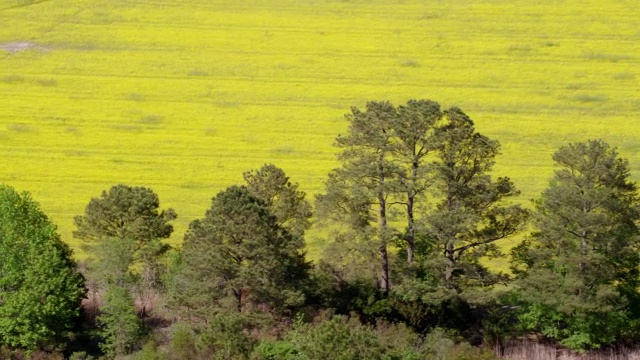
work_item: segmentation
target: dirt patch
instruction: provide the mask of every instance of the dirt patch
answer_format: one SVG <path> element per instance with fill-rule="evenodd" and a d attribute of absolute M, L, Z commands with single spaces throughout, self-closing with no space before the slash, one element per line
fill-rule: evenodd
<path fill-rule="evenodd" d="M 12 42 L 0 44 L 0 49 L 4 50 L 10 53 L 15 53 L 32 49 L 32 50 L 47 51 L 50 49 L 32 42 L 24 41 L 18 41 L 16 42 Z"/>

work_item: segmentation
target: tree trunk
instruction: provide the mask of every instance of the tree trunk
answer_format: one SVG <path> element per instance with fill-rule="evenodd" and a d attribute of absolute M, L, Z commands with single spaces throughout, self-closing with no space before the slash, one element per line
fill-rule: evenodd
<path fill-rule="evenodd" d="M 381 153 L 379 158 L 378 169 L 379 180 L 378 187 L 379 217 L 379 232 L 380 244 L 379 251 L 381 258 L 381 290 L 386 293 L 390 290 L 389 271 L 389 265 L 387 247 L 387 227 L 386 206 L 386 202 L 384 188 L 385 180 L 383 160 L 384 158 L 384 153 Z"/>
<path fill-rule="evenodd" d="M 415 194 L 409 193 L 407 201 L 407 222 L 408 220 L 407 229 L 407 239 L 406 237 L 407 245 L 407 263 L 412 264 L 414 260 L 415 235 L 414 220 L 414 215 L 413 211 Z"/>
<path fill-rule="evenodd" d="M 243 290 L 241 289 L 234 289 L 233 291 L 236 298 L 237 304 L 237 310 L 240 314 L 242 312 L 243 302 Z"/>
<path fill-rule="evenodd" d="M 583 230 L 580 235 L 581 240 L 580 249 L 580 254 L 581 254 L 579 266 L 579 271 L 580 275 L 584 275 L 585 269 L 586 266 L 584 262 L 587 255 L 587 231 Z M 583 212 L 585 216 L 589 213 L 589 209 L 587 205 L 583 203 Z"/>
<path fill-rule="evenodd" d="M 412 175 L 411 184 L 412 188 L 408 190 L 407 197 L 407 240 L 407 260 L 409 264 L 412 264 L 414 260 L 415 236 L 415 230 L 414 207 L 416 193 L 415 189 L 415 185 L 417 180 L 417 176 L 419 163 L 414 154 L 414 159 L 412 163 Z"/>
<path fill-rule="evenodd" d="M 454 255 L 453 243 L 449 242 L 445 246 L 446 267 L 445 270 L 445 285 L 447 289 L 453 289 L 453 270 L 455 262 Z"/>

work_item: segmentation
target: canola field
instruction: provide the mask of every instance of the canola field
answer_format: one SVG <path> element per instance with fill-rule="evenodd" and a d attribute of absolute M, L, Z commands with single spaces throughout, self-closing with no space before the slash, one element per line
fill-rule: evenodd
<path fill-rule="evenodd" d="M 439 101 L 444 107 L 459 106 L 475 120 L 479 131 L 502 142 L 502 154 L 497 160 L 495 175 L 509 175 L 523 192 L 519 200 L 526 203 L 544 189 L 553 171 L 551 155 L 562 144 L 602 137 L 631 161 L 632 177 L 640 180 L 640 4 L 635 0 L 251 0 L 0 0 L 0 181 L 30 193 L 59 227 L 64 240 L 75 246 L 73 216 L 81 214 L 89 200 L 116 183 L 149 186 L 160 196 L 162 208 L 173 207 L 179 216 L 172 242 L 179 243 L 190 221 L 203 216 L 212 196 L 225 187 L 242 181 L 242 172 L 271 162 L 279 166 L 310 195 L 321 192 L 327 172 L 337 165 L 332 142 L 347 127 L 343 117 L 351 106 L 363 107 L 367 100 L 390 100 L 396 104 L 423 98 Z M 312 234 L 309 240 L 312 255 L 322 245 Z"/>

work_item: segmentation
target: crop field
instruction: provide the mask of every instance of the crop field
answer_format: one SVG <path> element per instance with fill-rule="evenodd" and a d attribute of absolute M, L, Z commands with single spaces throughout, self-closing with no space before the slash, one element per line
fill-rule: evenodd
<path fill-rule="evenodd" d="M 444 107 L 459 106 L 476 121 L 478 131 L 502 142 L 502 154 L 497 161 L 495 175 L 509 175 L 523 192 L 519 200 L 525 203 L 543 190 L 553 172 L 552 153 L 562 144 L 602 137 L 631 161 L 632 177 L 640 180 L 640 4 L 635 0 L 273 0 L 251 1 L 183 0 L 0 0 L 0 181 L 30 193 L 59 227 L 64 240 L 75 246 L 73 217 L 82 213 L 89 200 L 116 183 L 150 186 L 160 197 L 162 207 L 173 207 L 179 215 L 173 242 L 179 243 L 190 220 L 203 216 L 212 196 L 225 187 L 242 181 L 242 172 L 271 162 L 279 166 L 310 195 L 321 192 L 327 172 L 337 164 L 332 140 L 347 127 L 343 117 L 351 106 L 363 107 L 367 100 L 390 100 L 396 104 L 423 97 L 439 101 Z M 309 240 L 311 253 L 319 252 L 320 242 L 313 234 Z"/>

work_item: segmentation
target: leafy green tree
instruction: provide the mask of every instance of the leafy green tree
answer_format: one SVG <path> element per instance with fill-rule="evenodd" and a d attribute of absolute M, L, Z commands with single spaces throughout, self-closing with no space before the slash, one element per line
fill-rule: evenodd
<path fill-rule="evenodd" d="M 234 309 L 240 312 L 249 311 L 252 306 L 262 304 L 267 305 L 277 312 L 285 311 L 288 307 L 300 305 L 304 300 L 304 294 L 300 289 L 307 276 L 309 265 L 304 258 L 304 243 L 302 238 L 293 236 L 278 224 L 276 217 L 271 214 L 266 203 L 250 194 L 246 187 L 233 186 L 218 194 L 213 200 L 210 208 L 203 219 L 193 221 L 185 237 L 182 256 L 182 269 L 177 275 L 175 294 L 179 295 L 176 300 L 179 305 L 191 309 L 191 316 L 207 318 L 223 310 Z"/>
<path fill-rule="evenodd" d="M 33 350 L 38 348 L 51 349 L 59 348 L 67 341 L 79 312 L 81 300 L 85 293 L 84 280 L 77 270 L 70 248 L 60 240 L 55 227 L 27 193 L 20 194 L 10 187 L 0 184 L 0 343 L 15 347 L 20 347 Z"/>
<path fill-rule="evenodd" d="M 109 250 L 109 244 L 117 239 L 125 239 L 133 241 L 132 246 L 133 264 L 140 266 L 140 278 L 139 285 L 144 308 L 148 305 L 146 299 L 148 295 L 159 287 L 160 275 L 163 270 L 158 259 L 171 248 L 161 240 L 168 238 L 174 229 L 169 223 L 178 217 L 173 209 L 159 210 L 159 198 L 151 189 L 143 187 L 133 187 L 125 185 L 115 185 L 108 191 L 103 191 L 100 198 L 91 199 L 85 210 L 85 214 L 75 217 L 76 230 L 74 236 L 85 241 L 85 245 L 91 248 L 91 252 L 100 252 L 105 249 Z M 102 265 L 109 265 L 111 262 L 102 262 Z"/>
<path fill-rule="evenodd" d="M 311 226 L 310 219 L 312 215 L 310 203 L 305 198 L 305 193 L 298 189 L 298 184 L 291 183 L 289 177 L 285 174 L 283 170 L 272 164 L 267 164 L 256 171 L 252 170 L 244 173 L 244 178 L 246 182 L 248 191 L 255 197 L 264 201 L 272 214 L 276 217 L 278 225 L 288 230 L 288 232 L 295 236 L 302 236 L 307 229 Z"/>
<path fill-rule="evenodd" d="M 594 140 L 583 143 L 576 143 L 561 147 L 552 157 L 559 167 L 549 185 L 536 204 L 536 230 L 531 238 L 514 250 L 514 270 L 519 276 L 519 293 L 525 304 L 521 319 L 527 329 L 538 331 L 575 349 L 584 349 L 611 343 L 617 340 L 632 337 L 637 328 L 640 308 L 638 293 L 640 258 L 638 254 L 640 243 L 638 224 L 640 217 L 637 188 L 629 179 L 628 161 L 619 158 L 617 151 L 601 140 Z"/>

